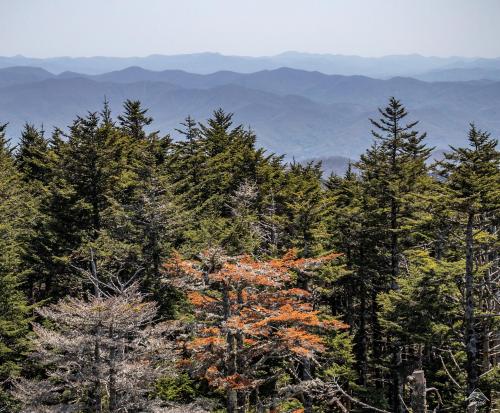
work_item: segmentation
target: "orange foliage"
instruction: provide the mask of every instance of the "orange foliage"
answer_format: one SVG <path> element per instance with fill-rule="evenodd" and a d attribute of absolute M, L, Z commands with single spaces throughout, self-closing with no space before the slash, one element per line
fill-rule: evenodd
<path fill-rule="evenodd" d="M 311 295 L 312 294 L 307 291 L 302 289 L 296 288 L 293 288 L 285 290 L 281 293 L 285 296 L 289 296 L 306 297 L 310 297 Z"/>
<path fill-rule="evenodd" d="M 318 317 L 318 311 L 313 311 L 301 312 L 296 309 L 290 304 L 286 304 L 278 309 L 272 316 L 263 319 L 254 324 L 258 327 L 275 323 L 282 324 L 299 324 L 305 326 L 317 326 L 322 325 Z"/>
<path fill-rule="evenodd" d="M 346 328 L 347 325 L 337 320 L 321 320 L 318 313 L 308 301 L 312 298 L 310 292 L 291 285 L 290 271 L 295 270 L 310 269 L 337 258 L 340 254 L 330 254 L 317 258 L 298 259 L 296 250 L 290 250 L 283 258 L 260 262 L 248 256 L 221 259 L 210 274 L 203 274 L 192 261 L 182 261 L 178 253 L 164 268 L 170 278 L 183 280 L 183 287 L 196 286 L 197 290 L 188 292 L 189 301 L 199 310 L 196 314 L 199 329 L 193 332 L 195 337 L 184 347 L 191 352 L 190 363 L 196 373 L 203 377 L 214 387 L 241 390 L 258 386 L 259 380 L 258 372 L 260 361 L 275 358 L 286 358 L 294 355 L 303 358 L 312 358 L 316 352 L 324 351 L 324 345 L 321 330 Z"/>
<path fill-rule="evenodd" d="M 188 292 L 188 298 L 191 303 L 195 306 L 201 307 L 202 306 L 216 302 L 217 300 L 213 298 L 203 294 L 197 291 Z"/>
<path fill-rule="evenodd" d="M 224 345 L 225 341 L 222 337 L 214 336 L 210 336 L 206 337 L 200 337 L 196 338 L 188 344 L 188 348 L 192 349 L 196 349 L 203 348 L 209 346 L 220 346 Z"/>
<path fill-rule="evenodd" d="M 305 357 L 310 357 L 315 350 L 319 352 L 324 350 L 323 339 L 318 335 L 309 333 L 301 329 L 292 327 L 281 330 L 276 334 L 282 339 L 284 345 L 290 348 L 292 352 Z"/>
<path fill-rule="evenodd" d="M 216 327 L 207 327 L 200 330 L 200 333 L 206 335 L 220 335 L 221 333 L 220 329 Z"/>
<path fill-rule="evenodd" d="M 325 327 L 329 327 L 333 329 L 342 330 L 349 328 L 349 325 L 338 320 L 334 319 L 330 319 L 328 320 L 323 320 L 322 323 Z"/>
<path fill-rule="evenodd" d="M 172 276 L 183 276 L 188 275 L 194 277 L 200 277 L 203 275 L 201 271 L 197 270 L 195 265 L 191 261 L 183 260 L 180 254 L 176 251 L 174 251 L 171 258 L 165 264 L 164 262 L 163 268 L 165 272 Z"/>
<path fill-rule="evenodd" d="M 253 383 L 253 381 L 237 373 L 227 377 L 220 381 L 223 383 L 224 387 L 228 387 L 232 389 L 237 390 L 246 389 L 252 387 Z"/>
<path fill-rule="evenodd" d="M 215 380 L 219 377 L 220 373 L 216 366 L 212 365 L 207 369 L 205 373 L 205 377 L 209 382 Z"/>

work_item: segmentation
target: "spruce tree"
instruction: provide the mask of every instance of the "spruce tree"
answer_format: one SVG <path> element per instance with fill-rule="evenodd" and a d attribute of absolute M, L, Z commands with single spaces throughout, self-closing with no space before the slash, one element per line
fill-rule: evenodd
<path fill-rule="evenodd" d="M 26 123 L 21 133 L 20 141 L 15 156 L 15 164 L 24 182 L 24 186 L 29 192 L 35 205 L 32 211 L 30 234 L 22 259 L 25 276 L 25 290 L 32 304 L 43 297 L 42 286 L 46 269 L 43 257 L 47 251 L 47 237 L 46 226 L 47 216 L 44 211 L 43 206 L 49 196 L 48 187 L 51 172 L 49 158 L 49 144 L 45 138 L 43 129 L 38 129 L 33 125 Z"/>
<path fill-rule="evenodd" d="M 400 214 L 404 213 L 403 196 L 415 189 L 415 181 L 419 175 L 426 174 L 425 162 L 429 156 L 432 149 L 421 143 L 427 134 L 420 134 L 413 128 L 417 125 L 418 121 L 403 123 L 408 113 L 406 109 L 396 98 L 390 97 L 388 106 L 384 109 L 378 109 L 382 117 L 378 120 L 369 119 L 375 128 L 371 133 L 379 144 L 379 149 L 383 163 L 378 163 L 378 181 L 385 193 L 380 195 L 384 197 L 384 202 L 387 209 L 389 224 L 387 231 L 389 238 L 390 260 L 389 267 L 392 284 L 399 273 L 399 261 L 403 246 L 401 244 L 401 223 Z M 362 156 L 361 169 L 363 165 L 363 157 Z"/>
<path fill-rule="evenodd" d="M 182 129 L 175 129 L 183 138 L 174 144 L 172 150 L 172 154 L 169 160 L 169 167 L 175 187 L 176 192 L 183 195 L 186 204 L 191 208 L 195 208 L 199 201 L 197 197 L 199 195 L 195 190 L 201 182 L 203 175 L 204 164 L 207 158 L 204 152 L 199 128 L 194 120 L 188 116 L 182 124 L 181 122 Z"/>
<path fill-rule="evenodd" d="M 143 109 L 140 101 L 127 99 L 123 105 L 124 113 L 118 116 L 119 125 L 123 131 L 137 141 L 145 138 L 146 134 L 144 128 L 152 123 L 153 119 L 146 115 L 148 109 Z"/>
<path fill-rule="evenodd" d="M 467 396 L 478 387 L 480 370 L 478 340 L 478 317 L 477 288 L 478 278 L 485 269 L 484 265 L 498 265 L 495 258 L 493 263 L 483 262 L 481 268 L 477 266 L 480 255 L 477 238 L 480 233 L 486 234 L 493 229 L 493 234 L 498 223 L 498 211 L 500 207 L 500 153 L 497 149 L 498 141 L 494 139 L 487 133 L 477 129 L 472 123 L 468 135 L 469 147 L 461 148 L 451 147 L 451 152 L 445 154 L 445 159 L 441 164 L 441 174 L 445 178 L 453 196 L 452 208 L 460 214 L 464 224 L 464 232 L 463 236 L 465 261 L 464 292 L 464 341 L 467 358 L 466 368 L 467 374 Z"/>
<path fill-rule="evenodd" d="M 182 132 L 186 137 L 185 141 L 178 142 L 173 145 L 171 162 L 168 169 L 172 171 L 173 184 L 177 194 L 184 200 L 187 207 L 193 211 L 195 218 L 191 228 L 187 234 L 189 247 L 193 252 L 204 248 L 209 245 L 222 245 L 235 251 L 240 247 L 233 244 L 234 238 L 232 234 L 231 222 L 234 210 L 233 196 L 245 182 L 255 182 L 259 193 L 254 213 L 258 215 L 262 212 L 262 204 L 272 189 L 270 182 L 281 168 L 281 160 L 271 155 L 265 157 L 264 150 L 255 148 L 256 136 L 251 130 L 246 130 L 240 125 L 233 127 L 232 114 L 218 109 L 206 123 L 195 126 L 191 120 L 185 122 L 185 128 Z"/>
<path fill-rule="evenodd" d="M 6 410 L 10 409 L 11 402 L 6 392 L 13 378 L 19 375 L 22 368 L 22 361 L 28 348 L 29 316 L 30 310 L 25 296 L 22 290 L 23 275 L 22 270 L 22 256 L 26 246 L 26 240 L 29 234 L 29 224 L 33 206 L 31 198 L 23 183 L 21 176 L 15 169 L 12 151 L 8 146 L 8 142 L 5 136 L 6 124 L 1 124 L 0 130 L 0 272 L 0 410 Z"/>
<path fill-rule="evenodd" d="M 81 288 L 80 282 L 72 276 L 71 265 L 79 265 L 79 259 L 87 257 L 90 244 L 98 238 L 103 228 L 105 211 L 110 207 L 112 199 L 129 187 L 130 173 L 127 173 L 127 158 L 133 149 L 129 142 L 131 138 L 126 137 L 108 121 L 102 121 L 98 113 L 89 113 L 85 118 L 79 117 L 72 123 L 68 135 L 57 130 L 49 143 L 48 165 L 50 169 L 50 179 L 47 185 L 47 196 L 43 201 L 41 207 L 45 222 L 41 238 L 45 246 L 45 251 L 42 255 L 45 263 L 45 291 L 54 298 L 61 298 L 63 285 L 66 289 Z"/>
<path fill-rule="evenodd" d="M 370 119 L 373 126 L 372 134 L 375 139 L 374 143 L 357 164 L 362 178 L 367 212 L 365 220 L 366 232 L 372 246 L 368 248 L 370 257 L 363 264 L 368 268 L 372 278 L 372 335 L 374 360 L 379 366 L 382 360 L 377 360 L 382 353 L 382 339 L 378 317 L 377 295 L 382 292 L 398 288 L 397 282 L 400 272 L 404 251 L 416 245 L 416 240 L 413 234 L 416 227 L 420 225 L 419 214 L 426 206 L 426 200 L 416 201 L 427 181 L 427 168 L 425 163 L 431 151 L 422 143 L 425 136 L 414 129 L 419 122 L 415 121 L 406 123 L 407 110 L 398 100 L 392 97 L 387 107 L 379 110 L 381 116 L 379 120 Z M 392 381 L 390 398 L 393 412 L 401 413 L 403 408 L 401 401 L 405 374 L 401 351 L 401 343 L 394 337 L 389 344 L 392 360 L 385 360 L 391 371 Z"/>
<path fill-rule="evenodd" d="M 323 248 L 326 237 L 326 229 L 324 225 L 324 218 L 327 212 L 325 199 L 321 182 L 321 164 L 312 162 L 305 165 L 296 162 L 292 162 L 286 174 L 286 183 L 282 194 L 285 198 L 284 202 L 286 215 L 288 219 L 287 231 L 290 245 L 299 248 L 303 256 L 308 257 L 317 255 Z"/>
<path fill-rule="evenodd" d="M 346 173 L 342 178 L 333 173 L 325 183 L 330 213 L 327 218 L 328 230 L 332 238 L 328 245 L 330 249 L 343 252 L 346 271 L 345 275 L 337 281 L 337 293 L 332 293 L 330 300 L 332 309 L 336 313 L 345 314 L 345 321 L 349 324 L 351 332 L 354 336 L 354 347 L 359 385 L 368 386 L 368 337 L 370 333 L 368 329 L 370 296 L 368 295 L 371 288 L 367 269 L 364 262 L 365 256 L 365 248 L 368 238 L 364 233 L 364 209 L 362 185 L 360 179 L 353 170 L 352 164 L 349 164 Z"/>
<path fill-rule="evenodd" d="M 44 137 L 44 133 L 43 129 L 39 130 L 33 124 L 25 124 L 20 136 L 19 146 L 16 155 L 16 165 L 18 169 L 22 174 L 25 181 L 32 182 L 37 181 L 43 183 L 47 181 L 48 170 L 47 163 L 48 142 Z"/>
<path fill-rule="evenodd" d="M 462 309 L 458 297 L 460 297 L 460 288 L 456 281 L 456 274 L 460 271 L 461 261 L 438 260 L 430 256 L 427 250 L 415 250 L 407 253 L 407 265 L 398 278 L 398 289 L 379 294 L 377 299 L 380 306 L 380 319 L 384 335 L 397 339 L 403 349 L 403 354 L 408 371 L 415 369 L 425 370 L 428 381 L 439 388 L 441 398 L 447 408 L 461 409 L 462 398 L 457 396 L 456 388 L 444 370 L 442 364 L 448 365 L 447 369 L 452 370 L 454 379 L 461 381 L 461 374 L 450 361 L 450 354 L 458 355 L 462 352 L 460 326 L 460 321 Z M 441 403 L 433 394 L 432 402 L 437 409 Z"/>

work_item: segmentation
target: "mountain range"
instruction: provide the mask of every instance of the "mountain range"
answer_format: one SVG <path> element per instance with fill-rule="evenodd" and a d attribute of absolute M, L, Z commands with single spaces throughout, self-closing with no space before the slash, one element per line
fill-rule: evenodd
<path fill-rule="evenodd" d="M 55 74 L 42 68 L 30 67 L 10 67 L 0 69 L 0 122 L 9 122 L 9 135 L 15 141 L 25 121 L 43 126 L 49 132 L 54 126 L 65 127 L 78 115 L 100 110 L 105 96 L 109 100 L 115 116 L 120 112 L 122 103 L 127 98 L 141 100 L 155 121 L 153 127 L 164 133 L 172 133 L 186 116 L 190 115 L 200 121 L 206 120 L 214 110 L 220 107 L 235 114 L 235 122 L 241 122 L 255 130 L 259 144 L 271 151 L 301 160 L 322 157 L 356 157 L 371 144 L 369 119 L 378 117 L 377 108 L 385 105 L 389 96 L 400 98 L 410 111 L 409 119 L 420 119 L 419 129 L 428 131 L 428 143 L 439 150 L 464 143 L 469 122 L 474 122 L 481 128 L 500 136 L 500 81 L 487 80 L 433 82 L 404 77 L 378 79 L 365 76 L 328 75 L 320 72 L 283 68 L 246 73 L 219 71 L 209 74 L 190 73 L 182 70 L 169 70 L 155 71 L 137 67 L 97 74 L 78 73 L 67 71 Z"/>
<path fill-rule="evenodd" d="M 366 57 L 342 55 L 303 53 L 290 51 L 273 56 L 252 57 L 246 56 L 230 56 L 217 53 L 201 53 L 174 55 L 153 55 L 142 57 L 69 57 L 35 58 L 22 56 L 0 57 L 0 68 L 18 66 L 26 66 L 39 67 L 57 74 L 68 71 L 90 74 L 101 74 L 112 71 L 121 70 L 131 66 L 138 66 L 150 70 L 182 70 L 193 73 L 208 74 L 219 71 L 232 71 L 240 73 L 249 73 L 286 67 L 308 71 L 317 71 L 327 74 L 352 75 L 360 75 L 378 78 L 388 78 L 397 76 L 412 77 L 430 81 L 463 80 L 479 80 L 484 79 L 499 80 L 500 58 L 432 57 L 422 56 L 417 54 L 376 57 Z"/>

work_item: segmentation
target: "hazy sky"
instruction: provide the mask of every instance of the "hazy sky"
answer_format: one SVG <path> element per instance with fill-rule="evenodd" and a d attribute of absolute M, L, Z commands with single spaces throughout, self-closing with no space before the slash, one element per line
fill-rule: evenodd
<path fill-rule="evenodd" d="M 353 54 L 367 56 L 415 53 L 442 56 L 458 55 L 465 56 L 500 57 L 500 0 L 0 0 L 0 56 L 20 54 L 33 57 L 106 55 L 111 56 L 142 56 L 150 54 L 173 54 L 210 51 L 240 55 L 269 55 L 291 50 L 320 53 Z"/>

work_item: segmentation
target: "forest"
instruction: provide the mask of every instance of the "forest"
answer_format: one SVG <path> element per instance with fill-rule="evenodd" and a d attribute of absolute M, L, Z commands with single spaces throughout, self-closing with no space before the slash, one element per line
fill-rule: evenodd
<path fill-rule="evenodd" d="M 112 113 L 106 100 L 101 111 L 77 117 L 69 127 L 46 132 L 40 125 L 26 124 L 15 145 L 8 138 L 8 123 L 0 125 L 0 412 L 50 413 L 187 412 L 268 413 L 373 412 L 494 412 L 500 410 L 500 272 L 499 268 L 500 154 L 497 140 L 474 123 L 463 132 L 465 145 L 448 149 L 441 159 L 434 161 L 424 133 L 400 100 L 390 98 L 366 125 L 367 150 L 342 175 L 323 176 L 321 162 L 297 163 L 258 147 L 255 132 L 233 122 L 233 115 L 219 108 L 206 122 L 188 118 L 169 136 L 154 130 L 154 122 L 140 101 L 125 100 L 121 114 Z"/>

